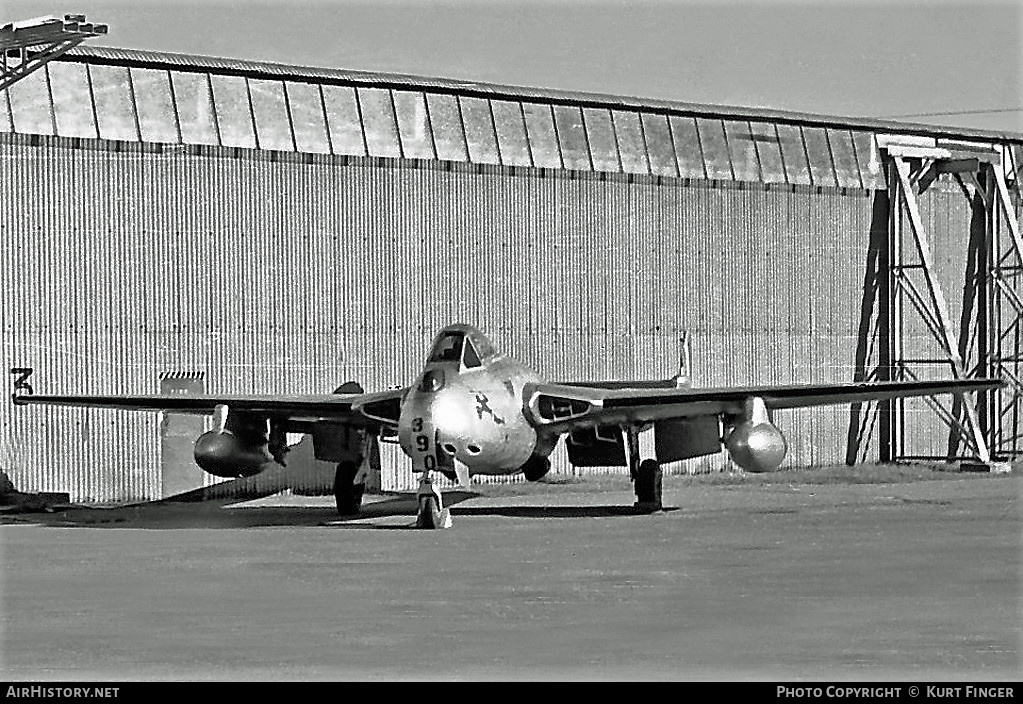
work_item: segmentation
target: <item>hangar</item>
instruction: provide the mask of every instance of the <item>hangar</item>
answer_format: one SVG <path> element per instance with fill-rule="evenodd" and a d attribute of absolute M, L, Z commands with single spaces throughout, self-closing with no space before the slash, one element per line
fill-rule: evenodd
<path fill-rule="evenodd" d="M 787 411 L 776 420 L 790 438 L 789 466 L 936 458 L 1006 461 L 1021 455 L 1023 254 L 1018 225 L 1023 134 L 645 99 L 79 45 L 48 57 L 35 45 L 6 50 L 0 106 L 0 300 L 6 367 L 33 366 L 35 384 L 64 393 L 191 391 L 258 393 L 324 392 L 353 379 L 370 391 L 410 383 L 437 328 L 459 319 L 480 326 L 501 347 L 551 380 L 665 378 L 675 371 L 681 335 L 691 338 L 695 385 L 1001 376 L 1010 386 L 953 405 L 911 400 Z M 0 463 L 23 490 L 70 492 L 73 500 L 116 501 L 157 498 L 170 492 L 200 427 L 180 418 L 80 409 L 13 409 L 5 399 Z M 412 488 L 412 478 L 397 447 L 382 447 L 384 488 Z M 676 471 L 716 471 L 728 464 L 725 455 L 684 462 Z M 561 450 L 553 456 L 556 472 L 576 472 Z"/>

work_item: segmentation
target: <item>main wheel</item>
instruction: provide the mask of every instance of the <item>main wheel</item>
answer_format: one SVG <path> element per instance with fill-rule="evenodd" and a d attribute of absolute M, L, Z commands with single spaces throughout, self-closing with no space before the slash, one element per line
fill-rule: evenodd
<path fill-rule="evenodd" d="M 551 463 L 549 458 L 533 456 L 526 463 L 523 467 L 523 475 L 529 481 L 533 482 L 538 481 L 544 477 L 551 470 Z"/>
<path fill-rule="evenodd" d="M 432 495 L 419 496 L 419 506 L 416 527 L 426 529 L 433 529 L 445 527 L 441 509 L 439 510 L 436 497 Z"/>
<path fill-rule="evenodd" d="M 660 510 L 662 506 L 662 469 L 657 461 L 648 459 L 641 462 L 636 475 L 634 487 L 637 500 L 637 507 L 654 510 Z"/>
<path fill-rule="evenodd" d="M 359 513 L 365 488 L 363 483 L 355 484 L 354 480 L 359 468 L 355 462 L 347 461 L 338 464 L 335 474 L 334 485 L 334 492 L 338 514 L 342 516 L 353 516 Z"/>

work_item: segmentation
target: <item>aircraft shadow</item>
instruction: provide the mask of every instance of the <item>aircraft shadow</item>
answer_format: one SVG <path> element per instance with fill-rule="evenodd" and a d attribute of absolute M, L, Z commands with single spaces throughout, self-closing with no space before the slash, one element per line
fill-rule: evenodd
<path fill-rule="evenodd" d="M 470 507 L 452 508 L 451 512 L 453 516 L 498 516 L 520 518 L 555 518 L 559 519 L 616 517 L 650 515 L 652 511 L 632 506 L 573 506 L 569 507 L 559 506 L 497 506 L 493 507 Z M 658 513 L 676 511 L 679 507 L 665 507 Z"/>
<path fill-rule="evenodd" d="M 46 513 L 0 514 L 0 524 L 29 524 L 68 528 L 185 529 L 287 527 L 313 527 L 317 526 L 392 529 L 412 527 L 418 506 L 415 494 L 387 494 L 388 498 L 367 502 L 357 516 L 339 517 L 333 506 L 234 506 L 253 497 L 222 497 L 204 500 L 192 498 L 182 500 L 178 497 L 143 503 L 108 507 L 68 506 Z M 480 495 L 474 492 L 454 491 L 443 493 L 445 505 L 451 506 Z M 407 516 L 410 520 L 408 525 L 377 525 L 362 523 L 368 519 L 380 519 Z"/>
<path fill-rule="evenodd" d="M 201 500 L 190 497 L 183 501 L 177 497 L 144 503 L 107 507 L 70 506 L 55 510 L 51 513 L 0 514 L 0 524 L 26 524 L 70 528 L 109 528 L 154 530 L 263 528 L 268 527 L 325 527 L 345 529 L 403 530 L 413 528 L 418 504 L 415 494 L 386 494 L 387 498 L 367 501 L 357 516 L 339 518 L 333 506 L 237 506 L 239 497 L 220 497 Z M 631 506 L 512 506 L 458 507 L 459 503 L 482 496 L 474 492 L 457 490 L 443 493 L 445 505 L 450 507 L 453 516 L 490 516 L 557 519 L 618 517 L 646 515 L 651 512 Z M 391 519 L 396 517 L 408 517 L 408 523 L 373 523 L 375 519 Z M 663 512 L 676 511 L 678 507 L 664 507 Z"/>

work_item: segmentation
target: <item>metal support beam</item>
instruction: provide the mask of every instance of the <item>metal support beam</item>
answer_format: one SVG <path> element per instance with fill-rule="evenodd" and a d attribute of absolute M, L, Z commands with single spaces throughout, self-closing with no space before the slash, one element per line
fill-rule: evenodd
<path fill-rule="evenodd" d="M 998 202 L 1004 215 L 1018 263 L 1023 267 L 1023 242 L 1015 212 L 1004 177 L 1000 169 L 990 169 L 994 179 Z"/>
<path fill-rule="evenodd" d="M 882 368 L 885 380 L 894 381 L 903 379 L 903 370 L 901 362 L 904 358 L 902 339 L 902 297 L 898 278 L 902 273 L 902 219 L 899 205 L 899 188 L 893 160 L 889 159 L 886 165 L 888 192 L 888 232 L 885 265 L 889 276 L 882 278 L 887 313 L 884 327 L 887 344 L 882 347 Z M 897 397 L 882 404 L 884 421 L 881 428 L 880 447 L 880 459 L 884 462 L 895 461 L 904 455 L 903 437 L 905 410 L 905 400 Z"/>
<path fill-rule="evenodd" d="M 990 185 L 991 202 L 989 206 L 991 251 L 990 274 L 992 281 L 989 340 L 987 364 L 991 373 L 1008 381 L 1010 385 L 993 396 L 990 406 L 990 435 L 992 451 L 999 459 L 1011 459 L 1023 456 L 1023 434 L 1019 431 L 1023 420 L 1023 299 L 1023 246 L 1016 211 L 1002 164 L 994 164 L 983 173 Z M 1014 186 L 1019 187 L 1018 174 Z"/>

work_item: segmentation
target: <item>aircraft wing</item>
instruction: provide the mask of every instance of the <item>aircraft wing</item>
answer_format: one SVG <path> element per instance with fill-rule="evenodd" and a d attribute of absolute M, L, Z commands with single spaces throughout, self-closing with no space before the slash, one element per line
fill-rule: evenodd
<path fill-rule="evenodd" d="M 623 388 L 592 387 L 562 384 L 535 384 L 527 404 L 537 425 L 553 432 L 563 432 L 600 425 L 620 425 L 639 424 L 666 419 L 725 414 L 741 416 L 748 398 L 761 398 L 769 409 L 778 409 L 860 402 L 912 396 L 931 396 L 947 393 L 963 393 L 1003 387 L 1005 382 L 995 379 L 970 379 L 964 380 L 872 382 L 841 384 L 730 387 L 701 389 Z"/>
<path fill-rule="evenodd" d="M 282 417 L 297 421 L 308 421 L 331 418 L 351 418 L 368 424 L 390 424 L 391 416 L 396 425 L 400 402 L 408 389 L 397 389 L 373 393 L 355 393 L 276 395 L 224 395 L 214 394 L 192 395 L 169 394 L 127 395 L 54 395 L 33 393 L 25 381 L 28 375 L 16 380 L 12 400 L 17 405 L 47 405 L 170 412 L 188 414 L 213 414 L 218 407 L 225 406 L 231 411 L 264 416 Z"/>

